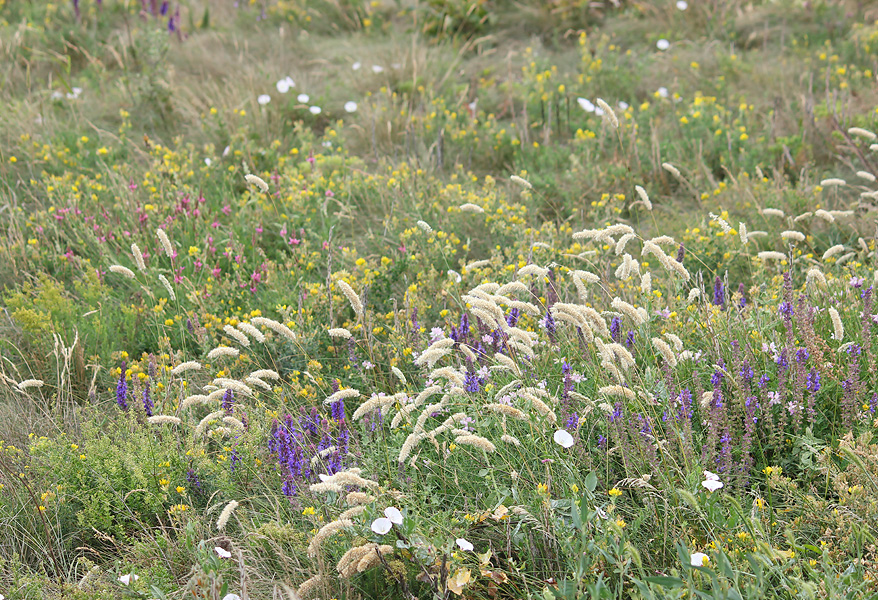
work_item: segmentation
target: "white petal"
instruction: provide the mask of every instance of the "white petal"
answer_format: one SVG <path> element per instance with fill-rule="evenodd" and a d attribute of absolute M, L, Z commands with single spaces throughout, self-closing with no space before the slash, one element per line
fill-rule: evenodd
<path fill-rule="evenodd" d="M 386 508 L 384 512 L 385 517 L 393 523 L 398 524 L 402 524 L 403 520 L 403 517 L 400 511 L 396 508 L 391 506 Z"/>
<path fill-rule="evenodd" d="M 384 68 L 381 66 L 377 65 L 373 65 L 372 67 L 372 71 L 377 74 L 378 73 L 380 73 L 384 71 Z"/>
<path fill-rule="evenodd" d="M 290 86 L 286 79 L 280 79 L 276 84 L 276 88 L 279 93 L 284 94 L 288 93 Z"/>
<path fill-rule="evenodd" d="M 232 593 L 228 593 L 230 594 L 225 595 L 222 600 L 241 600 L 241 598 L 239 595 Z"/>
<path fill-rule="evenodd" d="M 358 107 L 357 103 L 353 101 L 349 101 L 345 103 L 344 108 L 346 112 L 351 113 L 356 112 Z"/>
<path fill-rule="evenodd" d="M 563 429 L 558 429 L 554 434 L 553 438 L 556 443 L 565 448 L 569 448 L 574 445 L 575 441 L 573 437 L 570 433 Z"/>
<path fill-rule="evenodd" d="M 658 49 L 663 51 L 668 49 L 670 47 L 670 43 L 666 38 L 665 40 L 664 38 L 657 41 L 656 46 Z"/>
<path fill-rule="evenodd" d="M 355 72 L 356 71 L 360 69 L 362 65 L 361 64 L 358 60 L 357 62 L 353 63 L 352 68 Z"/>
<path fill-rule="evenodd" d="M 688 7 L 688 3 L 684 0 L 679 0 L 676 2 L 676 6 L 678 10 L 685 11 Z"/>
<path fill-rule="evenodd" d="M 384 535 L 389 532 L 392 527 L 392 523 L 391 520 L 385 517 L 375 519 L 372 523 L 371 526 L 372 531 L 380 535 Z"/>
<path fill-rule="evenodd" d="M 709 560 L 709 558 L 705 553 L 697 552 L 690 555 L 690 562 L 691 566 L 697 566 L 699 567 L 704 566 L 705 559 Z"/>
<path fill-rule="evenodd" d="M 719 476 L 718 475 L 707 470 L 704 470 L 703 473 L 705 479 L 711 480 L 719 480 Z"/>
<path fill-rule="evenodd" d="M 317 106 L 312 106 L 310 107 L 309 108 L 309 112 L 314 115 L 319 115 L 322 111 L 321 107 Z"/>
<path fill-rule="evenodd" d="M 712 479 L 707 479 L 703 481 L 700 484 L 711 492 L 713 492 L 721 488 L 725 485 L 720 481 Z"/>
<path fill-rule="evenodd" d="M 463 538 L 456 539 L 456 543 L 461 550 L 468 551 L 472 551 L 474 548 L 473 544 L 467 540 Z"/>
<path fill-rule="evenodd" d="M 302 93 L 297 96 L 297 98 L 298 102 L 303 103 L 308 103 L 310 99 L 309 95 Z"/>
<path fill-rule="evenodd" d="M 665 98 L 669 97 L 669 93 L 667 88 L 662 86 L 657 91 L 660 97 Z"/>
<path fill-rule="evenodd" d="M 266 105 L 271 102 L 271 98 L 270 96 L 266 94 L 262 94 L 257 98 L 257 102 L 261 105 Z"/>
<path fill-rule="evenodd" d="M 215 551 L 220 558 L 230 558 L 232 553 L 228 551 L 221 547 L 217 546 L 216 548 L 215 546 Z"/>
<path fill-rule="evenodd" d="M 576 99 L 580 107 L 587 112 L 594 112 L 595 108 L 594 104 L 589 100 L 581 97 Z"/>

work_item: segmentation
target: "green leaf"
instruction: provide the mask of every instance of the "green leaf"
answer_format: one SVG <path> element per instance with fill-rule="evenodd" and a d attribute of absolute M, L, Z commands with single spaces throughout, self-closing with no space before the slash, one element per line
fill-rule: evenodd
<path fill-rule="evenodd" d="M 677 577 L 665 576 L 652 576 L 643 578 L 643 581 L 664 587 L 680 587 L 686 585 L 685 581 Z"/>
<path fill-rule="evenodd" d="M 586 477 L 584 483 L 586 489 L 590 492 L 594 492 L 597 484 L 597 476 L 594 472 L 590 472 Z"/>

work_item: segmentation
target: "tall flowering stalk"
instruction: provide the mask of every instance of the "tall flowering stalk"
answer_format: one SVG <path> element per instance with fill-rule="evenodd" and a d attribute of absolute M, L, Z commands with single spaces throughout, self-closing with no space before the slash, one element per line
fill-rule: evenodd
<path fill-rule="evenodd" d="M 127 400 L 128 390 L 128 385 L 126 379 L 127 364 L 123 362 L 120 368 L 120 373 L 119 380 L 117 384 L 116 395 L 116 400 L 119 407 L 123 410 L 127 410 L 128 408 Z"/>

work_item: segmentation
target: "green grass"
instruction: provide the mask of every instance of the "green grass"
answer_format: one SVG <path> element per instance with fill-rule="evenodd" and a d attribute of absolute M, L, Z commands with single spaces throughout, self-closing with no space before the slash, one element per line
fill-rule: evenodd
<path fill-rule="evenodd" d="M 136 2 L 48 3 L 0 2 L 0 554 L 0 593 L 7 598 L 479 598 L 876 598 L 876 463 L 875 222 L 873 141 L 856 129 L 875 130 L 877 13 L 845 1 L 692 3 L 683 11 L 669 1 L 605 3 L 432 0 L 424 3 L 285 1 L 214 3 L 191 0 L 153 17 Z M 606 99 L 619 123 L 584 107 Z M 402 522 L 384 523 L 387 507 L 400 509 Z M 284 94 L 275 84 L 289 75 L 296 84 Z M 724 486 L 711 492 L 709 470 Z"/>

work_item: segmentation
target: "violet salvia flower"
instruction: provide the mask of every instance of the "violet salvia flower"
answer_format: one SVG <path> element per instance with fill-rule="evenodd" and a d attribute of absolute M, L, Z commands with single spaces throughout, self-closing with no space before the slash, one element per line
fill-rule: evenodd
<path fill-rule="evenodd" d="M 120 371 L 120 375 L 117 387 L 116 393 L 117 405 L 124 410 L 128 409 L 127 399 L 128 389 L 126 378 L 126 370 L 127 366 L 125 362 L 123 362 Z"/>
<path fill-rule="evenodd" d="M 342 422 L 345 418 L 345 407 L 344 400 L 340 399 L 332 403 L 331 408 L 331 418 L 337 422 Z"/>
<path fill-rule="evenodd" d="M 745 294 L 745 287 L 743 283 L 739 283 L 738 292 L 740 296 L 739 304 L 739 308 L 742 309 L 746 307 L 747 302 Z"/>
<path fill-rule="evenodd" d="M 153 410 L 154 406 L 150 394 L 150 380 L 146 379 L 145 385 L 142 396 L 143 405 L 145 412 L 148 417 L 153 415 Z"/>
<path fill-rule="evenodd" d="M 512 308 L 509 313 L 506 317 L 507 324 L 511 327 L 515 327 L 518 321 L 519 315 L 519 310 L 515 308 Z"/>
<path fill-rule="evenodd" d="M 820 380 L 820 374 L 813 367 L 807 377 L 806 389 L 813 394 L 815 394 L 819 391 L 821 387 Z"/>
<path fill-rule="evenodd" d="M 465 381 L 465 390 L 470 393 L 474 393 L 479 391 L 480 387 L 480 380 L 475 372 L 471 370 L 466 372 Z"/>
<path fill-rule="evenodd" d="M 714 289 L 713 302 L 715 306 L 725 307 L 725 294 L 724 287 L 722 281 L 719 276 L 715 277 Z"/>
<path fill-rule="evenodd" d="M 752 381 L 755 375 L 753 370 L 749 363 L 749 361 L 745 359 L 742 364 L 739 374 L 740 376 L 746 383 L 750 384 Z"/>
<path fill-rule="evenodd" d="M 611 321 L 609 330 L 611 337 L 614 341 L 618 342 L 620 338 L 621 328 L 621 320 L 618 316 L 614 316 Z"/>
<path fill-rule="evenodd" d="M 795 360 L 801 365 L 807 361 L 810 357 L 810 354 L 806 348 L 799 348 L 796 352 Z"/>
<path fill-rule="evenodd" d="M 625 346 L 629 349 L 633 347 L 635 340 L 635 333 L 633 330 L 629 330 L 627 334 L 625 342 Z"/>
<path fill-rule="evenodd" d="M 685 248 L 683 243 L 681 242 L 678 248 L 676 256 L 676 262 L 681 263 L 683 262 L 685 255 Z"/>
<path fill-rule="evenodd" d="M 227 389 L 223 396 L 221 406 L 227 415 L 231 415 L 233 413 L 234 401 L 234 395 L 232 389 Z"/>

